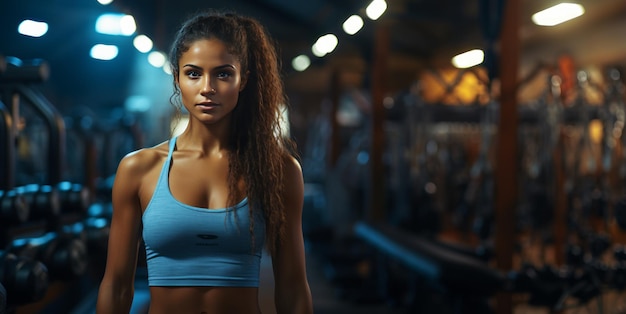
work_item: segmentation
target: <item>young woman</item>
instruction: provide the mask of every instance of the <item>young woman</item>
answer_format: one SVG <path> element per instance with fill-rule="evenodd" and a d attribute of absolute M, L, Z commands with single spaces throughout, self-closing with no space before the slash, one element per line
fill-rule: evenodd
<path fill-rule="evenodd" d="M 280 106 L 285 103 L 276 52 L 265 29 L 254 19 L 232 14 L 206 13 L 194 17 L 187 21 L 178 32 L 170 54 L 170 61 L 174 78 L 174 99 L 179 99 L 189 115 L 189 124 L 180 135 L 156 146 L 131 153 L 120 162 L 113 189 L 113 208 L 106 270 L 100 286 L 97 307 L 97 313 L 128 313 L 133 299 L 135 270 L 140 239 L 145 242 L 150 292 L 149 313 L 260 313 L 258 298 L 259 266 L 263 248 L 267 249 L 272 259 L 275 287 L 275 304 L 278 313 L 312 313 L 312 302 L 306 274 L 302 230 L 303 180 L 300 165 L 290 153 L 289 141 L 279 135 Z"/>

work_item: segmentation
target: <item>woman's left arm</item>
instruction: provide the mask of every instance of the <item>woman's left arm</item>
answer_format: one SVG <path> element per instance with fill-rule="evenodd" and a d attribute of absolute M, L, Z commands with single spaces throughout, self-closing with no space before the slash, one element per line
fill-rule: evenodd
<path fill-rule="evenodd" d="M 307 278 L 305 254 L 302 226 L 302 216 L 304 192 L 304 185 L 301 167 L 294 157 L 289 157 L 284 167 L 285 171 L 284 179 L 285 193 L 284 198 L 286 221 L 284 237 L 272 258 L 275 286 L 275 303 L 278 314 L 308 314 L 313 312 L 312 298 Z"/>

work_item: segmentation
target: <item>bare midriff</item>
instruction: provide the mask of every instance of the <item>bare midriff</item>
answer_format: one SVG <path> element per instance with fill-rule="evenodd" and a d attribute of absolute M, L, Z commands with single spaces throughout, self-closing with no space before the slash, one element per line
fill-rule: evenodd
<path fill-rule="evenodd" d="M 152 286 L 150 289 L 150 303 L 149 314 L 161 314 L 182 313 L 199 314 L 203 313 L 210 314 L 232 313 L 251 314 L 261 314 L 258 299 L 258 288 L 252 287 L 158 287 Z"/>

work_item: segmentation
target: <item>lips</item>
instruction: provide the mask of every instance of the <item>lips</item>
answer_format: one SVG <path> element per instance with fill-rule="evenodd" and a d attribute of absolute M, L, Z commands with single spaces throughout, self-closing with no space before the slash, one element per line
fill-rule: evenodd
<path fill-rule="evenodd" d="M 202 102 L 204 103 L 196 104 L 196 107 L 200 108 L 202 110 L 210 110 L 215 108 L 219 105 L 213 102 Z"/>

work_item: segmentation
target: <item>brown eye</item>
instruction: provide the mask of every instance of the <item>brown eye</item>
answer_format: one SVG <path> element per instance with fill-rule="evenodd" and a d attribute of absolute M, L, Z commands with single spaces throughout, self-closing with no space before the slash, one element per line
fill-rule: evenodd
<path fill-rule="evenodd" d="M 217 77 L 221 79 L 225 79 L 231 77 L 232 75 L 232 73 L 224 71 L 223 72 L 219 72 L 217 75 Z"/>
<path fill-rule="evenodd" d="M 193 71 L 189 71 L 185 74 L 190 78 L 196 78 L 200 77 L 200 73 L 196 71 L 191 70 Z"/>

